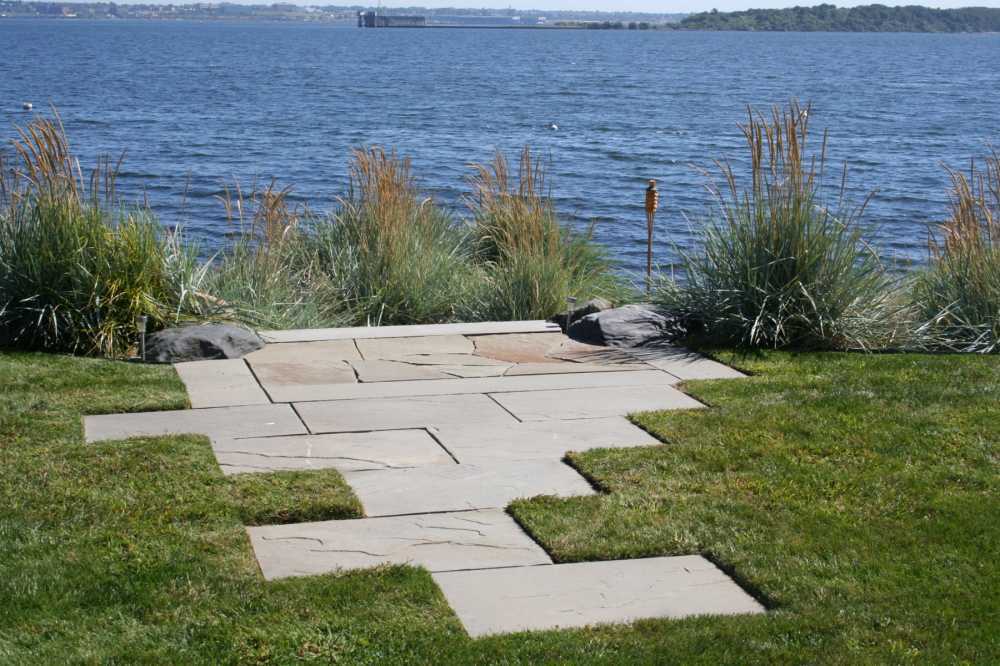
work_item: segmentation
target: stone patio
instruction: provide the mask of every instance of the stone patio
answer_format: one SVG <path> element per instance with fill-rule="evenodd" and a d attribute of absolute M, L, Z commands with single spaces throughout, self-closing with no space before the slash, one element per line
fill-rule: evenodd
<path fill-rule="evenodd" d="M 682 380 L 742 378 L 731 368 L 678 348 L 625 350 L 588 346 L 566 338 L 554 324 L 538 321 L 266 332 L 267 346 L 243 359 L 176 364 L 191 399 L 192 410 L 86 417 L 87 441 L 181 433 L 206 434 L 224 474 L 269 473 L 284 470 L 337 469 L 358 495 L 367 517 L 362 519 L 248 528 L 249 537 L 266 580 L 391 564 L 414 564 L 430 570 L 470 635 L 691 615 L 764 612 L 762 607 L 714 565 L 697 556 L 556 565 L 503 509 L 514 499 L 542 495 L 566 497 L 595 494 L 589 483 L 562 460 L 567 451 L 661 445 L 623 417 L 635 411 L 704 407 L 676 387 Z"/>

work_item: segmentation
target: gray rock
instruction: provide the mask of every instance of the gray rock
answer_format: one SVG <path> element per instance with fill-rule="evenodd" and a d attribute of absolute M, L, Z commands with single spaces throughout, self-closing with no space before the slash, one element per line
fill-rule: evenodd
<path fill-rule="evenodd" d="M 640 305 L 627 305 L 622 307 L 589 314 L 581 318 L 570 326 L 569 337 L 585 343 L 615 347 L 639 347 L 667 342 L 675 339 L 682 334 L 682 328 L 677 320 Z"/>
<path fill-rule="evenodd" d="M 613 307 L 612 303 L 602 298 L 594 298 L 572 309 L 569 313 L 569 323 L 570 325 L 588 315 L 612 309 Z M 557 323 L 565 332 L 567 315 L 563 312 L 552 317 L 550 321 Z"/>
<path fill-rule="evenodd" d="M 167 329 L 153 334 L 147 339 L 146 361 L 168 363 L 217 359 L 237 359 L 264 346 L 263 341 L 253 332 L 235 326 L 206 324 Z"/>

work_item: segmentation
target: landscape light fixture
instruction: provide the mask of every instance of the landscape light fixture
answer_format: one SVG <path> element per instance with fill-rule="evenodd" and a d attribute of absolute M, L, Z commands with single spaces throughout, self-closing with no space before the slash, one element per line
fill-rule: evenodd
<path fill-rule="evenodd" d="M 565 325 L 565 332 L 568 334 L 571 321 L 571 317 L 574 307 L 577 302 L 577 298 L 574 296 L 568 296 L 566 300 L 567 300 L 567 307 Z"/>
<path fill-rule="evenodd" d="M 148 316 L 144 314 L 140 314 L 136 319 L 136 326 L 140 339 L 140 353 L 139 357 L 141 361 L 146 361 L 146 336 Z"/>
<path fill-rule="evenodd" d="M 645 207 L 647 222 L 647 255 L 646 278 L 647 295 L 650 294 L 652 283 L 653 241 L 653 234 L 655 214 L 659 206 L 659 193 L 657 189 L 657 181 L 654 179 L 649 179 L 645 195 Z"/>

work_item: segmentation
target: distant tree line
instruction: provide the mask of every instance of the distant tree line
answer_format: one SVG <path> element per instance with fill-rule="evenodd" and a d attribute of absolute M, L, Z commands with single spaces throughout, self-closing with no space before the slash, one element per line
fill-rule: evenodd
<path fill-rule="evenodd" d="M 918 6 L 897 6 L 871 5 L 846 8 L 838 8 L 830 3 L 812 7 L 796 7 L 785 9 L 753 9 L 745 11 L 727 12 L 712 11 L 689 15 L 680 22 L 677 28 L 687 30 L 782 31 L 881 32 L 1000 32 L 1000 9 L 977 7 L 944 10 Z"/>

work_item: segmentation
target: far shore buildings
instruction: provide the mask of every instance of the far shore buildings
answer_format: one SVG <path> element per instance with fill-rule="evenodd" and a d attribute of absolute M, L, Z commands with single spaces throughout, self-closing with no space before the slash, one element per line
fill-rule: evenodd
<path fill-rule="evenodd" d="M 374 11 L 360 11 L 358 14 L 358 27 L 373 28 L 400 27 L 426 27 L 427 23 L 426 17 L 420 16 L 385 15 Z"/>

